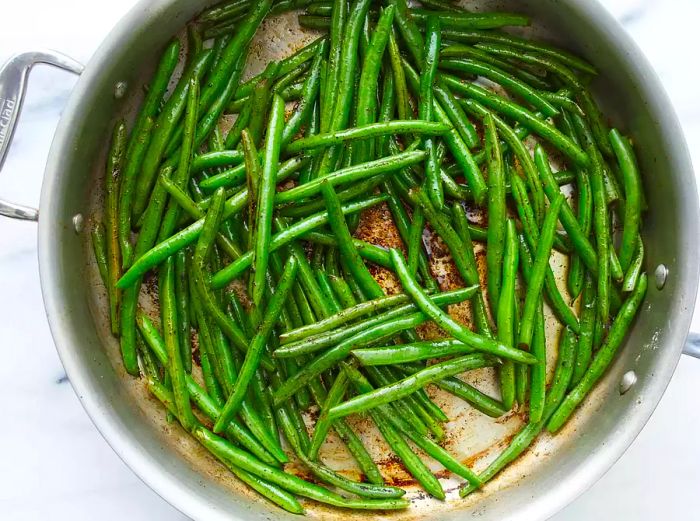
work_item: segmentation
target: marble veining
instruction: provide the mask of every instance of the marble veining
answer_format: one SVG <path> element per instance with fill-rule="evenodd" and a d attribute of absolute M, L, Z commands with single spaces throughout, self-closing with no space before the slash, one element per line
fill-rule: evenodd
<path fill-rule="evenodd" d="M 76 398 L 54 348 L 43 309 L 36 256 L 36 224 L 0 219 L 0 378 L 6 391 L 0 394 L 0 406 L 5 418 L 0 436 L 0 518 L 10 521 L 46 519 L 56 520 L 177 520 L 186 519 L 145 486 L 119 459 L 95 429 Z M 700 478 L 700 444 L 693 441 L 700 430 L 700 419 L 695 402 L 687 397 L 697 395 L 700 384 L 700 361 L 682 358 L 676 375 L 654 416 L 637 441 L 608 474 L 589 491 L 553 519 L 560 521 L 588 520 L 595 516 L 619 520 L 691 519 L 696 517 L 695 499 Z M 606 0 L 602 1 L 625 26 L 650 59 L 676 107 L 696 164 L 700 163 L 700 100 L 696 92 L 700 73 L 694 63 L 693 51 L 699 46 L 697 24 L 700 14 L 700 3 L 696 0 Z M 0 33 L 0 61 L 4 61 L 14 52 L 44 46 L 57 49 L 85 62 L 117 20 L 134 4 L 135 0 L 52 2 L 45 0 L 28 0 L 3 4 L 3 29 Z M 0 178 L 1 196 L 26 205 L 37 203 L 43 168 L 55 126 L 76 78 L 41 66 L 32 72 L 27 100 L 13 148 Z M 696 317 L 693 328 L 700 331 L 700 318 Z"/>

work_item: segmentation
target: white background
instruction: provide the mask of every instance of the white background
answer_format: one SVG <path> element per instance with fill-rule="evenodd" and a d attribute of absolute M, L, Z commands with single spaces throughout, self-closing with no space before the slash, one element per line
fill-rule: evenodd
<path fill-rule="evenodd" d="M 178 520 L 184 517 L 154 494 L 119 460 L 92 425 L 67 382 L 53 345 L 42 306 L 38 277 L 35 224 L 14 222 L 0 217 L 0 367 L 2 427 L 0 433 L 0 516 L 8 521 L 46 519 L 57 520 Z M 621 520 L 698 519 L 697 496 L 700 489 L 700 415 L 696 398 L 700 389 L 700 360 L 683 359 L 655 415 L 627 453 L 599 483 L 556 517 L 557 521 L 588 520 L 595 517 Z M 682 122 L 696 165 L 700 163 L 700 100 L 697 93 L 699 75 L 696 58 L 700 4 L 697 0 L 604 0 L 604 4 L 614 13 L 650 58 L 669 93 Z M 58 49 L 85 63 L 106 34 L 136 0 L 87 1 L 4 0 L 0 36 L 0 63 L 15 52 L 43 46 Z M 54 128 L 75 79 L 38 67 L 32 74 L 31 88 L 11 155 L 0 177 L 0 195 L 13 201 L 36 205 L 45 161 Z M 700 320 L 695 320 L 695 330 L 700 329 Z"/>

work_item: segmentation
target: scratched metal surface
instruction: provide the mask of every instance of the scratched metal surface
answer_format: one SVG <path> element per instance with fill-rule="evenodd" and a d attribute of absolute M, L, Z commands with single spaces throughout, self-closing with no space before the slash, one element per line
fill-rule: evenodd
<path fill-rule="evenodd" d="M 388 483 L 405 487 L 412 506 L 407 511 L 371 514 L 372 519 L 418 519 L 437 518 L 448 511 L 465 510 L 478 515 L 480 502 L 486 497 L 503 489 L 517 486 L 539 466 L 544 465 L 550 456 L 574 443 L 579 428 L 598 407 L 606 391 L 596 390 L 571 422 L 555 438 L 543 434 L 521 458 L 478 493 L 459 500 L 457 489 L 462 481 L 431 460 L 425 458 L 447 491 L 447 500 L 443 502 L 428 497 L 415 483 L 396 457 L 390 452 L 376 429 L 367 418 L 350 418 L 352 424 L 379 465 Z M 92 257 L 90 243 L 85 242 L 87 273 L 92 290 L 89 295 L 90 307 L 114 370 L 121 376 L 124 390 L 132 399 L 134 407 L 161 432 L 163 449 L 173 450 L 207 480 L 211 480 L 235 494 L 257 502 L 262 500 L 240 483 L 177 425 L 167 423 L 160 403 L 150 396 L 143 381 L 127 377 L 122 367 L 117 340 L 110 335 L 105 292 Z M 509 442 L 526 420 L 526 411 L 515 410 L 500 419 L 492 419 L 480 413 L 464 402 L 431 386 L 427 391 L 451 418 L 446 428 L 445 448 L 477 471 L 484 469 Z M 313 40 L 319 33 L 300 28 L 293 13 L 269 18 L 255 37 L 245 78 L 260 72 L 270 59 L 280 59 Z M 382 246 L 400 246 L 400 241 L 386 206 L 379 206 L 364 213 L 357 233 L 359 237 Z M 425 241 L 431 255 L 432 268 L 443 291 L 461 286 L 461 280 L 442 241 L 426 232 Z M 332 432 L 320 455 L 328 465 L 354 479 L 359 477 L 355 464 L 337 437 Z M 464 379 L 494 397 L 499 397 L 494 369 L 483 369 L 463 375 Z M 306 501 L 307 516 L 318 519 L 345 518 L 367 518 L 368 513 L 341 511 Z M 560 326 L 547 307 L 546 314 L 548 365 L 551 376 Z M 146 281 L 139 302 L 157 318 L 156 281 L 152 278 Z M 91 192 L 92 220 L 99 218 L 102 204 L 102 172 L 99 168 L 95 175 L 95 187 Z M 390 294 L 398 291 L 397 280 L 385 269 L 372 267 L 373 273 Z M 551 263 L 560 287 L 566 291 L 563 281 L 567 263 L 565 257 L 556 253 Z M 132 89 L 131 97 L 125 104 L 124 115 L 131 118 L 141 98 L 140 89 Z M 454 305 L 449 312 L 464 323 L 471 323 L 467 305 Z M 485 261 L 482 245 L 476 244 L 476 252 L 483 284 L 485 280 Z M 440 332 L 434 325 L 422 328 L 421 334 L 428 338 L 440 336 Z M 285 469 L 306 476 L 302 466 L 293 460 Z M 306 418 L 310 434 L 316 410 L 312 409 Z M 542 32 L 542 28 L 536 27 L 527 31 Z M 477 212 L 472 215 L 478 221 Z M 149 76 L 145 73 L 144 84 Z"/>

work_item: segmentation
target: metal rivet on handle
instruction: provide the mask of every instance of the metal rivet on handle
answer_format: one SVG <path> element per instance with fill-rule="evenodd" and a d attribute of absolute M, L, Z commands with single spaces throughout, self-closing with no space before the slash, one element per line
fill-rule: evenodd
<path fill-rule="evenodd" d="M 77 233 L 81 233 L 83 229 L 84 221 L 82 214 L 76 214 L 72 219 L 73 224 L 75 232 Z"/>
<path fill-rule="evenodd" d="M 114 93 L 115 100 L 116 99 L 120 99 L 124 97 L 127 91 L 127 87 L 128 87 L 127 83 L 124 81 L 120 81 L 115 84 Z"/>
<path fill-rule="evenodd" d="M 664 287 L 667 279 L 669 270 L 664 264 L 660 264 L 656 267 L 654 277 L 655 275 L 655 284 L 657 289 L 660 290 Z"/>
<path fill-rule="evenodd" d="M 634 371 L 630 370 L 624 374 L 620 382 L 619 392 L 622 396 L 627 392 L 636 384 L 637 380 L 637 376 Z"/>

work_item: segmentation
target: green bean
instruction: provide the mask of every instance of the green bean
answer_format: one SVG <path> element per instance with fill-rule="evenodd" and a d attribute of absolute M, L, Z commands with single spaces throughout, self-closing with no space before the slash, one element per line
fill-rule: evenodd
<path fill-rule="evenodd" d="M 594 328 L 596 320 L 596 284 L 590 273 L 586 273 L 581 304 L 581 328 L 576 356 L 575 365 L 569 388 L 572 388 L 580 382 L 589 366 L 593 350 L 593 344 Z"/>
<path fill-rule="evenodd" d="M 192 369 L 192 357 L 190 321 L 190 308 L 188 287 L 187 264 L 187 254 L 185 250 L 181 250 L 174 255 L 175 261 L 175 292 L 177 307 L 178 329 L 178 337 L 180 344 L 181 359 L 186 373 L 191 373 Z"/>
<path fill-rule="evenodd" d="M 179 60 L 180 42 L 176 38 L 167 47 L 160 60 L 144 101 L 133 127 L 126 152 L 122 181 L 119 197 L 119 229 L 122 252 L 122 267 L 127 268 L 131 261 L 132 249 L 130 240 L 131 228 L 132 196 L 135 182 L 150 141 L 152 128 L 170 79 Z"/>
<path fill-rule="evenodd" d="M 414 399 L 419 402 L 431 417 L 435 419 L 438 422 L 446 423 L 450 421 L 450 419 L 445 413 L 428 395 L 424 390 L 420 390 L 413 395 Z M 440 439 L 444 439 L 444 432 Z"/>
<path fill-rule="evenodd" d="M 443 339 L 379 347 L 371 347 L 355 350 L 350 353 L 364 366 L 384 365 L 392 365 L 456 355 L 469 354 L 475 352 L 474 348 L 456 339 Z"/>
<path fill-rule="evenodd" d="M 336 98 L 333 107 L 330 130 L 340 130 L 346 127 L 349 120 L 354 90 L 357 67 L 357 52 L 361 29 L 371 2 L 367 0 L 357 0 L 349 7 L 347 22 L 343 32 L 342 49 L 338 66 L 337 81 L 337 90 L 334 94 Z"/>
<path fill-rule="evenodd" d="M 202 201 L 198 204 L 191 200 L 186 193 L 171 180 L 169 178 L 161 176 L 158 181 L 167 191 L 171 195 L 172 199 L 194 219 L 201 219 L 204 215 L 202 208 L 204 205 Z M 221 251 L 233 259 L 239 258 L 242 253 L 240 246 L 231 238 L 231 233 L 217 233 L 216 240 Z M 211 201 L 206 200 L 207 204 Z"/>
<path fill-rule="evenodd" d="M 411 276 L 400 253 L 395 250 L 391 250 L 392 259 L 398 276 L 405 290 L 414 300 L 417 306 L 443 329 L 451 334 L 456 338 L 478 350 L 523 363 L 534 363 L 532 356 L 517 349 L 507 346 L 500 342 L 474 333 L 456 322 L 432 302 Z"/>
<path fill-rule="evenodd" d="M 183 190 L 187 185 L 191 175 L 191 165 L 193 157 L 195 135 L 198 116 L 197 107 L 199 96 L 199 85 L 196 80 L 191 79 L 188 87 L 182 145 L 178 164 L 172 179 L 173 184 Z M 176 201 L 170 199 L 161 223 L 157 241 L 161 241 L 172 235 L 177 225 L 180 215 L 180 207 Z"/>
<path fill-rule="evenodd" d="M 408 262 L 409 270 L 414 277 L 416 275 L 418 268 L 418 262 L 420 254 L 423 250 L 422 239 L 425 226 L 425 221 L 423 212 L 420 207 L 414 209 L 412 216 L 412 220 L 409 232 L 409 240 L 407 245 L 408 255 Z"/>
<path fill-rule="evenodd" d="M 333 7 L 332 3 L 328 2 L 314 2 L 309 5 L 306 9 L 306 13 L 311 15 L 330 16 L 332 13 Z"/>
<path fill-rule="evenodd" d="M 195 156 L 191 165 L 192 174 L 201 172 L 210 169 L 234 165 L 241 164 L 244 159 L 243 153 L 237 150 L 218 150 Z"/>
<path fill-rule="evenodd" d="M 308 61 L 303 63 L 295 69 L 285 74 L 281 74 L 277 73 L 274 79 L 274 83 L 272 87 L 272 91 L 279 94 L 289 87 L 301 81 L 303 83 L 308 76 L 313 63 Z M 321 45 L 317 50 L 317 54 L 319 52 L 325 56 L 327 45 L 327 40 L 324 40 Z"/>
<path fill-rule="evenodd" d="M 590 131 L 598 148 L 608 157 L 613 157 L 613 152 L 610 144 L 609 137 L 610 131 L 605 121 L 605 117 L 601 112 L 598 106 L 589 90 L 585 89 L 578 93 L 578 100 L 586 115 L 586 119 L 590 126 Z"/>
<path fill-rule="evenodd" d="M 373 313 L 389 308 L 410 303 L 410 297 L 404 294 L 385 296 L 357 304 L 355 306 L 344 309 L 335 314 L 315 323 L 307 325 L 292 331 L 286 332 L 280 335 L 280 340 L 282 344 L 290 343 L 296 341 L 332 330 L 346 323 Z"/>
<path fill-rule="evenodd" d="M 576 102 L 569 97 L 564 94 L 560 92 L 553 93 L 545 92 L 541 95 L 559 109 L 566 110 L 570 112 L 578 114 L 580 116 L 585 116 L 582 110 Z"/>
<path fill-rule="evenodd" d="M 411 56 L 416 64 L 421 64 L 423 61 L 423 53 L 424 41 L 420 31 L 414 19 L 409 10 L 406 0 L 390 0 L 390 4 L 396 7 L 395 19 L 403 40 L 406 45 Z"/>
<path fill-rule="evenodd" d="M 640 235 L 637 239 L 637 247 L 635 255 L 632 259 L 628 270 L 625 274 L 622 284 L 622 291 L 627 293 L 633 291 L 641 272 L 643 268 L 645 252 L 644 249 L 644 244 Z"/>
<path fill-rule="evenodd" d="M 91 234 L 91 240 L 95 259 L 102 282 L 105 286 L 107 297 L 110 302 L 110 310 L 113 305 L 111 304 L 112 294 L 110 290 L 108 271 L 108 264 L 106 255 L 105 232 L 102 222 L 97 222 L 92 229 Z"/>
<path fill-rule="evenodd" d="M 245 158 L 244 162 L 246 178 L 246 185 L 250 196 L 248 202 L 248 228 L 249 230 L 247 248 L 250 249 L 253 245 L 253 239 L 256 235 L 257 231 L 257 217 L 255 209 L 257 205 L 259 194 L 259 185 L 261 174 L 261 166 L 257 148 L 253 137 L 246 128 L 241 135 L 241 144 Z"/>
<path fill-rule="evenodd" d="M 477 354 L 470 354 L 460 358 L 438 363 L 431 366 L 391 385 L 380 388 L 368 393 L 357 396 L 335 406 L 329 412 L 330 419 L 364 411 L 399 399 L 410 395 L 433 381 L 474 369 L 491 366 L 498 363 L 496 359 L 487 355 Z"/>
<path fill-rule="evenodd" d="M 419 118 L 427 121 L 435 119 L 433 115 L 433 88 L 439 59 L 440 39 L 440 22 L 436 16 L 427 17 L 426 26 L 425 45 L 419 85 L 420 102 L 419 107 Z M 444 206 L 444 199 L 443 188 L 439 174 L 439 166 L 436 155 L 436 145 L 432 138 L 427 136 L 423 138 L 423 147 L 427 154 L 425 165 L 425 184 L 427 193 L 434 206 L 440 209 Z"/>
<path fill-rule="evenodd" d="M 538 359 L 538 363 L 531 366 L 530 383 L 530 398 L 529 421 L 533 423 L 538 423 L 543 418 L 546 398 L 546 334 L 544 317 L 541 300 L 535 316 L 535 326 L 533 334 L 531 349 L 532 354 Z"/>
<path fill-rule="evenodd" d="M 496 57 L 482 49 L 480 45 L 470 46 L 459 44 L 454 44 L 443 48 L 441 51 L 441 56 L 447 58 L 472 58 L 495 66 L 521 79 L 534 88 L 546 90 L 539 92 L 546 100 L 548 93 L 545 91 L 550 87 L 549 83 L 540 77 L 527 70 L 512 63 Z"/>
<path fill-rule="evenodd" d="M 475 128 L 468 119 L 466 115 L 447 85 L 440 79 L 433 85 L 433 91 L 435 98 L 457 131 L 464 142 L 469 148 L 473 148 L 477 146 L 479 142 L 479 138 Z"/>
<path fill-rule="evenodd" d="M 285 230 L 272 236 L 269 246 L 269 251 L 273 252 L 291 241 L 318 227 L 328 223 L 328 216 L 326 212 L 322 212 L 299 221 Z M 238 259 L 215 274 L 212 278 L 211 282 L 214 289 L 219 289 L 238 276 L 251 266 L 253 258 L 253 252 L 249 251 Z M 384 201 L 386 197 L 380 196 L 375 196 L 353 203 L 348 204 L 341 206 L 343 213 L 347 214 L 361 211 Z"/>
<path fill-rule="evenodd" d="M 525 50 L 537 52 L 554 58 L 567 65 L 585 73 L 594 75 L 598 73 L 595 68 L 587 62 L 572 54 L 555 47 L 542 42 L 535 41 L 503 32 L 493 31 L 475 30 L 467 31 L 463 30 L 459 31 L 454 30 L 452 31 L 444 31 L 446 39 L 463 42 L 480 44 L 483 43 L 499 43 L 517 47 Z"/>
<path fill-rule="evenodd" d="M 483 88 L 471 83 L 464 83 L 453 77 L 445 75 L 443 77 L 448 86 L 460 93 L 522 124 L 550 143 L 573 161 L 577 166 L 586 167 L 589 163 L 589 159 L 586 153 L 568 137 L 550 124 L 541 120 L 528 110 L 505 98 L 492 93 Z"/>
<path fill-rule="evenodd" d="M 119 230 L 119 237 L 121 248 L 122 268 L 127 269 L 132 261 L 133 247 L 131 240 L 131 227 L 132 199 L 134 184 L 148 146 L 155 120 L 151 117 L 146 117 L 142 122 L 138 120 L 132 132 L 126 154 L 119 196 L 118 212 Z"/>
<path fill-rule="evenodd" d="M 496 311 L 497 337 L 499 341 L 510 347 L 514 347 L 516 331 L 515 324 L 515 312 L 516 284 L 518 260 L 517 234 L 514 221 L 508 218 L 505 227 L 505 234 L 503 246 L 503 257 L 495 268 L 502 266 L 502 284 L 500 296 L 497 302 Z M 515 397 L 515 365 L 510 361 L 505 361 L 499 369 L 499 374 L 501 386 L 501 396 L 505 409 L 512 409 Z"/>
<path fill-rule="evenodd" d="M 272 217 L 279 156 L 284 119 L 284 102 L 279 96 L 275 94 L 270 115 L 266 137 L 262 172 L 256 208 L 256 223 L 253 289 L 253 301 L 256 306 L 260 305 L 263 297 L 269 256 L 268 250 L 272 231 Z"/>
<path fill-rule="evenodd" d="M 298 16 L 298 21 L 301 26 L 305 28 L 310 29 L 324 31 L 330 29 L 331 25 L 331 20 L 328 16 L 310 15 L 302 14 Z"/>
<path fill-rule="evenodd" d="M 392 266 L 388 250 L 380 246 L 375 245 L 353 237 L 352 242 L 359 255 L 364 259 L 383 267 L 391 269 Z M 317 232 L 310 232 L 303 235 L 303 239 L 312 243 L 336 247 L 338 246 L 338 239 L 334 235 Z"/>
<path fill-rule="evenodd" d="M 609 256 L 610 272 L 612 280 L 618 282 L 622 282 L 624 275 L 621 264 L 613 245 L 611 244 L 608 252 Z"/>
<path fill-rule="evenodd" d="M 462 58 L 458 59 L 447 59 L 441 60 L 441 67 L 449 70 L 462 72 L 487 78 L 492 81 L 499 84 L 506 90 L 521 98 L 534 107 L 540 110 L 544 114 L 549 117 L 556 115 L 559 111 L 542 95 L 538 91 L 507 72 L 494 65 L 470 58 Z"/>
<path fill-rule="evenodd" d="M 355 111 L 356 127 L 376 122 L 377 102 L 376 90 L 384 53 L 391 31 L 391 27 L 394 16 L 394 6 L 389 5 L 383 10 L 372 34 L 370 45 L 363 61 L 358 87 Z M 362 141 L 357 144 L 358 148 L 356 155 L 359 161 L 366 161 L 374 157 L 373 142 L 369 141 Z"/>
<path fill-rule="evenodd" d="M 138 220 L 141 216 L 145 209 L 164 153 L 169 140 L 176 127 L 178 121 L 185 109 L 190 80 L 194 78 L 198 80 L 208 65 L 212 56 L 210 50 L 203 50 L 194 62 L 190 64 L 184 73 L 177 86 L 163 107 L 155 123 L 154 128 L 147 151 L 143 158 L 140 172 L 137 178 L 133 196 L 132 219 Z"/>
<path fill-rule="evenodd" d="M 233 0 L 228 2 L 218 4 L 213 7 L 209 8 L 199 15 L 198 20 L 202 22 L 218 22 L 236 16 L 250 8 L 250 0 Z"/>
<path fill-rule="evenodd" d="M 598 151 L 592 145 L 589 149 L 592 160 L 592 167 L 590 171 L 594 208 L 593 222 L 595 232 L 597 249 L 598 269 L 597 277 L 598 283 L 597 298 L 598 319 L 607 324 L 610 308 L 610 274 L 609 261 L 610 235 L 608 210 L 603 187 L 603 172 L 602 159 Z"/>
<path fill-rule="evenodd" d="M 478 43 L 477 47 L 490 53 L 495 54 L 504 58 L 522 62 L 535 66 L 554 73 L 564 82 L 578 91 L 584 88 L 579 78 L 567 67 L 562 65 L 560 61 L 539 53 L 533 54 L 522 50 L 512 46 L 489 43 Z M 574 112 L 583 112 L 575 105 Z"/>
<path fill-rule="evenodd" d="M 306 252 L 298 243 L 292 242 L 289 249 L 292 256 L 294 256 L 299 264 L 299 272 L 298 277 L 303 288 L 309 296 L 310 302 L 315 314 L 322 319 L 329 316 L 333 313 L 333 304 L 324 295 L 316 279 L 315 274 L 306 257 Z M 280 220 L 276 220 L 276 225 L 278 230 L 282 230 L 286 228 Z"/>
<path fill-rule="evenodd" d="M 121 274 L 121 255 L 119 235 L 119 190 L 122 179 L 122 173 L 127 136 L 126 126 L 124 120 L 119 120 L 115 125 L 108 154 L 105 176 L 105 207 L 103 219 L 106 239 L 106 250 L 108 281 L 107 286 L 112 296 L 109 300 L 110 304 L 110 321 L 112 334 L 117 335 L 119 331 L 119 316 L 121 297 L 121 291 L 115 285 Z"/>
<path fill-rule="evenodd" d="M 383 77 L 382 84 L 381 97 L 378 112 L 377 121 L 382 122 L 389 121 L 394 118 L 396 101 L 396 92 L 394 86 L 394 74 L 389 70 Z M 389 141 L 392 137 L 384 135 L 374 140 L 374 148 L 375 152 L 373 157 L 380 157 L 389 154 Z"/>
<path fill-rule="evenodd" d="M 580 169 L 576 169 L 576 180 L 578 199 L 577 203 L 578 219 L 580 227 L 585 237 L 590 236 L 592 217 L 592 198 L 590 180 L 588 173 Z M 577 298 L 580 294 L 582 290 L 584 282 L 584 266 L 580 256 L 577 254 L 572 257 L 569 269 L 567 282 L 569 291 L 572 298 Z M 565 113 L 562 121 L 567 121 L 568 117 Z M 571 128 L 573 133 L 573 124 Z"/>
<path fill-rule="evenodd" d="M 296 258 L 292 257 L 287 263 L 283 274 L 280 279 L 277 290 L 272 297 L 265 312 L 263 320 L 256 335 L 249 345 L 244 362 L 234 386 L 218 420 L 214 426 L 214 432 L 218 433 L 222 431 L 228 422 L 238 410 L 246 394 L 251 380 L 261 361 L 261 356 L 273 327 L 278 318 L 288 294 L 295 279 L 298 266 Z"/>
<path fill-rule="evenodd" d="M 240 110 L 233 125 L 227 134 L 224 143 L 224 148 L 231 150 L 235 148 L 238 144 L 240 142 L 242 130 L 248 126 L 251 117 L 253 106 L 251 102 L 246 102 Z"/>
<path fill-rule="evenodd" d="M 339 185 L 360 181 L 379 174 L 395 171 L 418 163 L 426 157 L 426 153 L 422 151 L 410 151 L 395 155 L 389 156 L 348 167 L 329 174 L 322 179 L 315 179 L 309 182 L 277 194 L 275 198 L 275 205 L 298 201 L 304 198 L 318 194 L 321 189 L 322 183 L 326 182 L 335 187 Z"/>
<path fill-rule="evenodd" d="M 340 71 L 341 56 L 343 49 L 343 44 L 342 40 L 347 22 L 349 3 L 343 0 L 333 0 L 332 5 L 331 23 L 329 32 L 330 34 L 330 44 L 329 48 L 327 72 L 321 93 L 321 105 L 320 109 L 321 113 L 320 123 L 322 132 L 329 130 L 333 113 L 335 102 L 334 96 L 337 91 Z"/>
<path fill-rule="evenodd" d="M 623 304 L 619 312 L 613 321 L 605 341 L 598 351 L 583 377 L 559 406 L 550 419 L 547 425 L 548 430 L 553 433 L 559 430 L 605 372 L 611 363 L 617 350 L 620 346 L 626 335 L 646 293 L 648 282 L 647 275 L 642 273 L 634 290 Z"/>
<path fill-rule="evenodd" d="M 411 118 L 411 114 L 409 102 L 409 96 L 406 84 L 406 80 L 401 61 L 401 57 L 395 31 L 392 29 L 389 38 L 388 46 L 391 69 L 396 95 L 396 106 L 399 119 L 406 120 Z"/>
<path fill-rule="evenodd" d="M 213 190 L 222 187 L 231 187 L 239 186 L 245 180 L 246 172 L 246 168 L 244 162 L 242 164 L 202 180 L 199 186 L 204 190 Z M 296 173 L 308 163 L 308 157 L 304 156 L 295 156 L 280 164 L 277 174 L 277 184 Z"/>
<path fill-rule="evenodd" d="M 339 269 L 337 256 L 338 248 L 331 248 L 326 257 L 326 268 L 328 271 L 328 279 L 341 307 L 352 307 L 356 305 L 357 301 L 348 283 L 343 277 Z"/>
<path fill-rule="evenodd" d="M 321 408 L 321 412 L 316 423 L 310 449 L 308 453 L 309 458 L 316 459 L 323 443 L 332 425 L 332 419 L 329 418 L 328 413 L 331 408 L 340 401 L 347 390 L 347 378 L 344 372 L 341 371 L 335 379 L 328 393 L 326 400 Z"/>
<path fill-rule="evenodd" d="M 620 263 L 623 271 L 627 271 L 635 253 L 641 218 L 641 182 L 633 150 L 628 140 L 620 134 L 618 130 L 614 129 L 609 134 L 611 146 L 618 160 L 624 183 L 625 199 L 624 214 L 622 226 L 622 234 L 619 251 Z"/>
<path fill-rule="evenodd" d="M 474 387 L 454 377 L 452 378 L 447 378 L 435 383 L 436 386 L 464 400 L 481 412 L 491 417 L 497 418 L 506 414 L 507 412 L 501 403 L 480 391 Z"/>
<path fill-rule="evenodd" d="M 434 16 L 438 17 L 441 24 L 448 28 L 467 30 L 480 29 L 494 29 L 506 26 L 526 26 L 530 24 L 530 19 L 526 16 L 514 13 L 494 12 L 483 12 L 477 13 L 465 12 L 447 13 L 439 11 L 431 11 L 415 8 L 410 10 L 414 18 L 420 22 L 425 23 L 429 17 Z"/>
<path fill-rule="evenodd" d="M 172 385 L 178 417 L 185 429 L 189 430 L 195 422 L 191 407 L 188 389 L 186 383 L 186 374 L 183 363 L 178 333 L 178 321 L 175 291 L 175 263 L 173 257 L 169 257 L 163 264 L 159 271 L 159 283 L 161 316 L 168 361 L 167 365 Z"/>
<path fill-rule="evenodd" d="M 560 219 L 578 254 L 589 269 L 595 272 L 596 264 L 596 254 L 595 250 L 588 240 L 568 202 L 565 201 L 560 212 Z M 539 145 L 535 147 L 534 156 L 538 171 L 543 182 L 545 193 L 550 201 L 560 193 L 559 187 L 555 180 L 550 167 L 548 158 L 543 148 Z"/>
<path fill-rule="evenodd" d="M 363 126 L 309 136 L 291 142 L 285 149 L 286 154 L 294 154 L 304 150 L 322 147 L 327 147 L 340 144 L 346 141 L 365 139 L 386 135 L 400 134 L 405 133 L 418 134 L 439 135 L 449 131 L 450 127 L 446 124 L 417 120 L 395 120 L 390 122 L 376 123 Z"/>
<path fill-rule="evenodd" d="M 489 158 L 488 165 L 488 213 L 487 246 L 486 255 L 488 292 L 492 309 L 500 306 L 499 298 L 501 286 L 501 268 L 504 264 L 504 254 L 506 234 L 506 216 L 505 177 L 502 160 L 502 155 L 494 121 L 492 115 L 488 115 L 484 120 L 485 147 Z"/>
<path fill-rule="evenodd" d="M 535 255 L 525 300 L 518 338 L 518 345 L 525 347 L 530 346 L 534 327 L 534 319 L 540 297 L 551 252 L 553 239 L 561 207 L 564 201 L 564 196 L 560 194 L 553 199 L 544 219 Z"/>
<path fill-rule="evenodd" d="M 284 126 L 282 137 L 282 147 L 286 146 L 299 131 L 302 125 L 307 122 L 310 117 L 317 98 L 319 94 L 320 84 L 320 74 L 323 57 L 326 49 L 326 45 L 322 45 L 318 47 L 318 52 L 314 59 L 310 72 L 303 85 L 301 100 L 287 121 Z"/>

